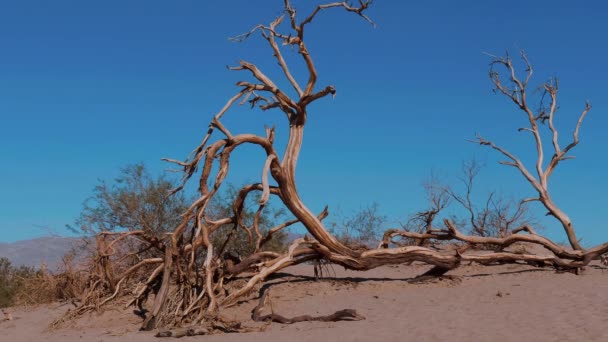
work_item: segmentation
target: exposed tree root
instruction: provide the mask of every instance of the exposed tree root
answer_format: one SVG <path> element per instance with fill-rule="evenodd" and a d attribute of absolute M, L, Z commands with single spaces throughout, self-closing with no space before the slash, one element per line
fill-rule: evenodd
<path fill-rule="evenodd" d="M 345 309 L 337 311 L 332 314 L 324 316 L 315 316 L 305 315 L 288 318 L 273 312 L 272 313 L 264 315 L 260 313 L 270 302 L 269 290 L 265 290 L 262 295 L 257 306 L 252 310 L 252 319 L 257 322 L 275 322 L 283 324 L 291 324 L 299 322 L 312 321 L 332 322 L 341 321 L 353 321 L 364 320 L 365 318 L 352 309 Z"/>

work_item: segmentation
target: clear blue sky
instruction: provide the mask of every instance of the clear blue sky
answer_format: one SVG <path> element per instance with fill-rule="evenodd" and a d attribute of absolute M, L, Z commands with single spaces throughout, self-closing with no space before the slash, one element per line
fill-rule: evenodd
<path fill-rule="evenodd" d="M 500 54 L 506 49 L 525 49 L 535 67 L 537 83 L 555 74 L 561 79 L 561 105 L 557 123 L 567 138 L 586 99 L 595 105 L 581 132 L 581 143 L 574 152 L 578 159 L 563 163 L 555 174 L 551 189 L 559 205 L 572 217 L 584 244 L 608 240 L 603 212 L 608 181 L 601 169 L 608 167 L 605 156 L 608 144 L 606 42 L 608 6 L 605 1 L 376 1 L 368 14 L 379 24 L 375 29 L 357 17 L 336 10 L 317 19 L 307 36 L 320 76 L 319 85 L 334 84 L 338 91 L 336 99 L 328 98 L 312 106 L 298 173 L 299 190 L 310 208 L 320 210 L 326 203 L 347 213 L 375 200 L 393 220 L 404 219 L 409 213 L 426 205 L 420 184 L 433 169 L 451 179 L 459 172 L 461 162 L 474 156 L 487 163 L 479 182 L 479 196 L 494 188 L 512 197 L 533 194 L 516 170 L 497 165 L 498 155 L 465 141 L 478 132 L 531 161 L 530 137 L 514 131 L 526 121 L 505 98 L 492 94 L 487 76 L 488 58 L 483 52 Z M 212 115 L 235 91 L 234 83 L 244 76 L 224 69 L 243 58 L 259 64 L 269 74 L 278 75 L 269 50 L 257 40 L 236 44 L 226 40 L 260 22 L 267 23 L 280 13 L 282 1 L 155 1 L 19 0 L 0 3 L 0 241 L 12 241 L 45 234 L 44 226 L 65 234 L 64 225 L 73 222 L 98 179 L 112 179 L 122 165 L 142 161 L 158 173 L 169 166 L 160 161 L 160 157 L 184 158 L 200 140 Z M 279 113 L 257 113 L 240 109 L 228 114 L 225 123 L 235 132 L 263 132 L 264 124 L 278 123 L 278 134 L 285 134 L 284 119 Z M 229 180 L 237 184 L 259 179 L 263 156 L 238 153 Z M 566 241 L 559 227 L 547 220 L 547 234 L 559 241 Z M 305 8 L 306 1 L 295 1 L 296 6 Z"/>

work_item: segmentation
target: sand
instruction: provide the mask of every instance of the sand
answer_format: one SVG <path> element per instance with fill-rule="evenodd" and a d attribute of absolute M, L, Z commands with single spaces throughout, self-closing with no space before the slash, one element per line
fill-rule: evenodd
<path fill-rule="evenodd" d="M 285 316 L 308 314 L 325 315 L 341 309 L 353 308 L 366 317 L 364 321 L 344 322 L 305 322 L 288 325 L 272 323 L 265 332 L 186 337 L 179 341 L 439 341 L 608 341 L 608 269 L 595 265 L 590 266 L 580 276 L 519 265 L 506 265 L 490 267 L 475 265 L 462 267 L 449 273 L 459 276 L 459 280 L 449 279 L 423 284 L 414 284 L 407 281 L 429 269 L 424 265 L 383 267 L 365 272 L 353 272 L 334 266 L 327 279 L 314 281 L 312 266 L 301 265 L 287 269 L 275 279 L 268 281 L 273 310 Z M 48 324 L 68 309 L 71 304 L 55 304 L 34 308 L 10 308 L 15 320 L 0 323 L 0 341 L 97 341 L 154 341 L 153 333 L 136 331 L 141 319 L 128 310 L 114 308 L 84 317 L 69 328 L 47 332 Z M 258 303 L 255 294 L 250 300 L 224 313 L 227 318 L 240 319 L 251 325 L 250 310 Z"/>

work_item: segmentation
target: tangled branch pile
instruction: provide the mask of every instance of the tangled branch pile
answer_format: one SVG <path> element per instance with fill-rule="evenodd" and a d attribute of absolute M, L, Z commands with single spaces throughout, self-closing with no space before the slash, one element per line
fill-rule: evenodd
<path fill-rule="evenodd" d="M 527 88 L 533 71 L 526 57 L 522 55 L 527 67 L 524 81 L 520 80 L 510 57 L 493 57 L 493 66 L 502 67 L 507 71 L 507 80 L 503 80 L 499 72 L 491 70 L 490 77 L 497 90 L 513 101 L 526 116 L 529 126 L 521 129 L 533 135 L 538 155 L 534 175 L 516 156 L 488 140 L 478 136 L 476 142 L 494 149 L 508 159 L 502 163 L 516 168 L 533 187 L 539 195 L 522 202 L 538 201 L 560 222 L 568 236 L 572 249 L 563 247 L 540 235 L 531 226 L 511 227 L 499 237 L 465 235 L 448 219 L 440 226 L 433 224 L 443 205 L 440 200 L 424 214 L 425 229 L 421 232 L 394 229 L 388 230 L 377 249 L 345 244 L 331 234 L 323 222 L 329 211 L 314 213 L 306 207 L 298 193 L 295 174 L 308 116 L 308 105 L 337 93 L 333 86 L 318 87 L 316 66 L 306 44 L 306 30 L 317 16 L 330 9 L 340 9 L 356 15 L 373 24 L 366 12 L 372 1 L 360 0 L 356 6 L 344 1 L 318 6 L 300 22 L 295 8 L 284 0 L 284 14 L 267 25 L 259 25 L 233 40 L 242 41 L 258 33 L 265 39 L 292 90 L 282 89 L 257 66 L 244 60 L 231 70 L 248 74 L 252 80 L 237 82 L 239 90 L 213 118 L 202 141 L 185 161 L 167 160 L 180 166 L 183 172 L 182 184 L 172 192 L 180 192 L 188 181 L 198 176 L 199 196 L 183 214 L 181 221 L 167 236 L 151 236 L 144 229 L 125 232 L 106 232 L 98 235 L 96 267 L 88 292 L 81 306 L 71 313 L 72 317 L 97 308 L 128 293 L 131 299 L 125 304 L 136 306 L 143 318 L 142 329 L 147 330 L 163 327 L 209 326 L 218 322 L 219 312 L 245 298 L 267 277 L 288 266 L 315 260 L 337 264 L 353 270 L 368 270 L 379 266 L 417 261 L 436 266 L 430 274 L 439 275 L 457 267 L 465 260 L 484 264 L 521 262 L 567 270 L 577 270 L 608 251 L 608 243 L 586 250 L 577 241 L 571 221 L 552 200 L 548 188 L 549 177 L 560 162 L 570 157 L 569 153 L 578 143 L 579 127 L 591 107 L 586 105 L 575 128 L 572 141 L 562 149 L 553 123 L 557 105 L 557 82 L 549 82 L 542 85 L 549 103 L 538 112 L 530 110 Z M 209 212 L 210 203 L 219 192 L 229 172 L 232 153 L 244 145 L 257 146 L 266 156 L 259 183 L 245 185 L 235 193 L 229 214 L 219 217 Z M 250 134 L 234 135 L 221 121 L 233 106 L 246 103 L 262 111 L 276 110 L 282 112 L 289 129 L 288 143 L 282 153 L 275 149 L 275 128 L 266 128 L 265 136 Z M 264 249 L 274 235 L 296 223 L 304 225 L 311 237 L 295 240 L 283 254 Z M 272 198 L 278 200 L 295 218 L 268 229 L 261 229 L 259 220 Z M 491 245 L 496 247 L 494 251 L 483 253 L 471 253 L 467 250 L 440 251 L 429 246 L 432 241 L 454 241 L 469 245 Z M 296 50 L 308 73 L 304 84 L 295 79 L 282 52 L 287 47 Z M 226 252 L 226 247 L 239 231 L 246 233 L 252 247 L 249 255 L 239 256 Z M 509 252 L 503 249 L 518 241 L 543 246 L 553 254 L 549 256 Z M 547 126 L 552 134 L 553 156 L 545 167 L 540 129 Z M 258 206 L 251 223 L 244 220 L 244 204 L 252 194 L 259 194 Z M 419 242 L 412 246 L 400 246 L 396 240 L 399 236 Z M 217 239 L 218 232 L 230 226 L 230 232 Z"/>

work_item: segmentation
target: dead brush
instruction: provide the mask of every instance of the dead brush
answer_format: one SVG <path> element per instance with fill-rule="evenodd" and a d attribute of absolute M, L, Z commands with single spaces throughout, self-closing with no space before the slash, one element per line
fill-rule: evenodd
<path fill-rule="evenodd" d="M 147 273 L 152 271 L 149 266 L 156 264 L 155 259 L 150 259 L 154 262 L 142 261 L 136 253 L 125 253 L 130 248 L 138 248 L 140 242 L 129 239 L 132 235 L 122 236 L 110 242 L 105 240 L 116 235 L 111 233 L 98 235 L 97 250 L 92 252 L 85 260 L 86 267 L 82 267 L 77 271 L 67 263 L 63 275 L 78 274 L 78 277 L 65 277 L 64 283 L 74 285 L 65 287 L 70 290 L 65 293 L 67 299 L 73 298 L 79 302 L 75 309 L 69 311 L 64 315 L 50 324 L 49 329 L 58 329 L 70 324 L 79 317 L 89 312 L 101 310 L 107 302 L 124 299 L 127 295 L 131 300 L 125 300 L 127 307 L 133 305 L 138 309 L 133 312 L 145 316 L 145 311 L 142 306 L 151 292 L 158 292 L 157 280 L 153 277 L 149 278 Z M 158 275 L 163 268 L 155 267 L 153 274 Z"/>
<path fill-rule="evenodd" d="M 63 265 L 59 273 L 55 274 L 49 272 L 44 263 L 38 272 L 26 277 L 20 277 L 19 281 L 21 285 L 15 295 L 15 304 L 28 306 L 65 301 L 76 301 L 82 294 L 86 286 L 86 274 L 81 270 L 77 270 L 73 264 L 74 259 L 73 255 L 66 255 L 63 259 Z"/>

